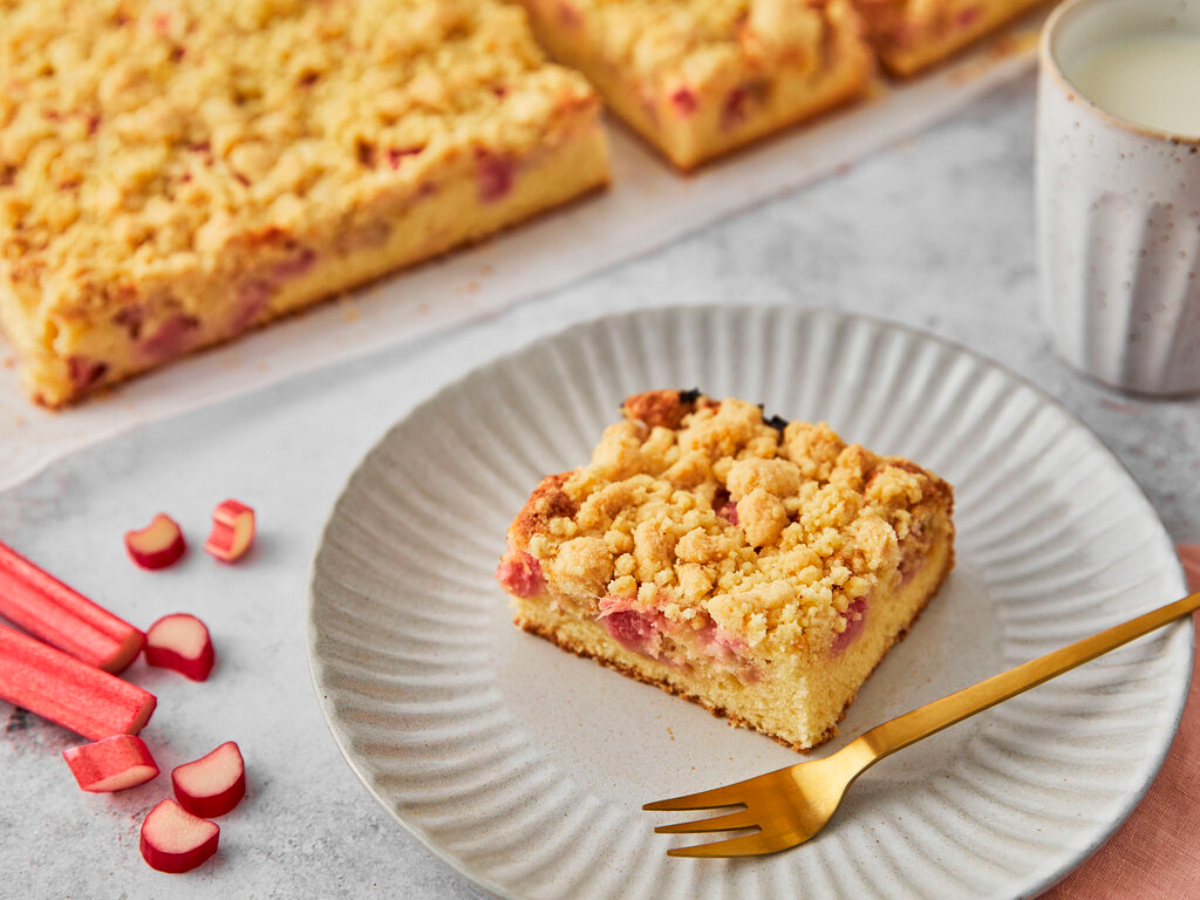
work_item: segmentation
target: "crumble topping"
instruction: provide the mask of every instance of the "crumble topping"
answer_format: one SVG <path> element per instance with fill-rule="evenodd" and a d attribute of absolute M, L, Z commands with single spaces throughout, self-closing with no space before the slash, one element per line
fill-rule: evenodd
<path fill-rule="evenodd" d="M 925 36 L 942 34 L 959 29 L 969 28 L 979 20 L 988 6 L 1004 5 L 1017 6 L 1009 0 L 966 0 L 855 0 L 859 8 L 880 37 L 897 46 L 911 44 Z"/>
<path fill-rule="evenodd" d="M 509 536 L 513 549 L 530 554 L 556 592 L 594 616 L 617 600 L 623 608 L 664 616 L 669 627 L 689 626 L 698 632 L 716 627 L 718 636 L 761 649 L 830 646 L 853 622 L 856 610 L 878 585 L 895 586 L 904 575 L 904 548 L 916 545 L 923 551 L 936 517 L 949 518 L 952 496 L 950 485 L 906 459 L 878 456 L 858 445 L 846 445 L 827 424 L 765 420 L 760 407 L 732 398 L 719 402 L 693 392 L 657 391 L 628 398 L 623 420 L 607 428 L 587 467 L 544 479 L 514 523 Z"/>
<path fill-rule="evenodd" d="M 818 67 L 822 43 L 827 27 L 824 10 L 827 0 L 693 0 L 681 3 L 676 0 L 558 0 L 560 21 L 575 23 L 599 35 L 599 48 L 606 60 L 655 84 L 671 79 L 693 86 L 721 80 L 724 72 L 743 69 L 747 61 L 772 67 L 786 65 L 808 71 Z M 571 10 L 564 17 L 563 8 Z"/>
<path fill-rule="evenodd" d="M 485 153 L 500 161 L 544 145 L 558 111 L 596 102 L 583 77 L 543 61 L 520 8 L 493 0 L 0 0 L 0 266 L 26 303 L 59 310 L 121 300 L 133 282 L 214 265 L 220 250 L 233 241 L 300 229 L 312 205 L 350 212 L 388 186 L 410 184 L 418 192 L 425 172 L 452 159 Z"/>

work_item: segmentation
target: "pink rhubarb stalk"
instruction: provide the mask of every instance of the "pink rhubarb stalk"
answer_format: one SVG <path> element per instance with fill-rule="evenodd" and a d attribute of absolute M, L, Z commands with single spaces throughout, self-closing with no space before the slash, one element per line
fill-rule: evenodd
<path fill-rule="evenodd" d="M 6 545 L 0 542 L 0 614 L 42 640 L 90 665 L 112 673 L 120 673 L 134 660 L 144 645 L 145 637 L 141 631 L 86 598 L 44 571 Z"/>
<path fill-rule="evenodd" d="M 150 752 L 142 740 L 136 736 L 121 734 L 96 742 L 73 747 L 63 751 L 63 756 L 81 789 L 88 792 L 114 792 L 134 787 L 150 781 L 159 774 L 159 770 Z"/>
<path fill-rule="evenodd" d="M 119 734 L 137 734 L 149 719 L 156 706 L 156 697 L 142 689 L 7 627 L 0 625 L 0 698 L 95 741 Z"/>

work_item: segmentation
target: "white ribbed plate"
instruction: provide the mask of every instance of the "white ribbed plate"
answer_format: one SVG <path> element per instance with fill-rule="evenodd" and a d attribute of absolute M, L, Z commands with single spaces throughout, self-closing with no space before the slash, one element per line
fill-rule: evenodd
<path fill-rule="evenodd" d="M 1083 425 L 1031 386 L 968 351 L 896 326 L 836 313 L 792 308 L 698 308 L 647 311 L 583 324 L 484 367 L 413 411 L 368 455 L 335 507 L 314 563 L 309 627 L 310 661 L 320 702 L 339 747 L 374 796 L 435 853 L 483 887 L 506 898 L 693 900 L 723 898 L 1026 897 L 1051 884 L 1096 847 L 1137 803 L 1162 761 L 1185 700 L 1191 661 L 1191 628 L 1175 626 L 899 753 L 863 776 L 828 829 L 808 845 L 772 857 L 737 861 L 672 860 L 663 851 L 698 838 L 655 836 L 652 826 L 684 817 L 639 812 L 643 802 L 724 784 L 796 762 L 801 758 L 763 737 L 728 727 L 699 708 L 563 652 L 512 627 L 506 598 L 491 578 L 510 520 L 541 476 L 580 465 L 625 395 L 657 387 L 692 387 L 764 402 L 767 412 L 830 423 L 847 439 L 928 464 L 956 484 L 959 566 L 906 641 L 894 650 L 860 693 L 827 753 L 887 718 L 1184 594 L 1180 565 L 1152 507 L 1122 467 Z"/>

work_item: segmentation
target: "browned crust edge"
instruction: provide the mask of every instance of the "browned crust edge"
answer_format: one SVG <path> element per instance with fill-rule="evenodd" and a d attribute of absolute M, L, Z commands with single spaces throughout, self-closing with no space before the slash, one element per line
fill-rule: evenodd
<path fill-rule="evenodd" d="M 497 230 L 460 243 L 427 257 L 400 265 L 376 277 L 348 284 L 321 296 L 298 308 L 275 314 L 225 338 L 201 345 L 157 364 L 132 372 L 112 381 L 103 381 L 83 391 L 69 395 L 56 403 L 49 402 L 38 392 L 29 392 L 28 397 L 34 405 L 51 412 L 62 412 L 94 400 L 102 402 L 110 397 L 122 386 L 168 368 L 187 359 L 216 351 L 278 322 L 299 318 L 352 292 L 366 293 L 373 286 L 402 275 L 406 275 L 441 264 L 446 258 L 484 244 L 494 239 L 530 224 L 570 210 L 608 191 L 612 184 L 612 174 L 610 170 L 604 179 L 562 202 L 542 208 Z M 14 343 L 5 338 L 21 365 L 22 358 Z"/>
<path fill-rule="evenodd" d="M 577 511 L 577 505 L 563 490 L 564 485 L 574 473 L 565 472 L 547 476 L 536 487 L 510 526 L 509 535 L 510 543 L 520 548 L 526 547 L 534 534 L 548 529 L 550 519 L 555 517 L 574 516 Z"/>
<path fill-rule="evenodd" d="M 806 754 L 819 747 L 839 733 L 838 723 L 842 721 L 857 696 L 857 692 L 848 699 L 835 722 L 811 747 L 805 748 L 760 728 L 723 708 L 715 705 L 664 680 L 650 677 L 618 661 L 601 657 L 561 639 L 557 634 L 534 623 L 521 620 L 519 616 L 513 622 L 522 630 L 544 639 L 565 651 L 580 657 L 590 659 L 623 675 L 699 705 L 717 717 L 726 719 L 731 726 L 755 731 L 799 753 Z M 952 540 L 943 570 L 936 584 L 906 624 L 889 642 L 879 660 L 865 678 L 863 684 L 871 677 L 896 644 L 903 640 L 931 601 L 940 591 L 956 562 L 955 548 Z"/>

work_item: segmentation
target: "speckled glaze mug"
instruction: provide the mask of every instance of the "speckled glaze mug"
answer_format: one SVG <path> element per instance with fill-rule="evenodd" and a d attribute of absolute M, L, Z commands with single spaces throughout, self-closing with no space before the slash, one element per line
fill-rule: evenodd
<path fill-rule="evenodd" d="M 1166 395 L 1200 391 L 1200 137 L 1176 135 L 1123 120 L 1097 107 L 1073 86 L 1067 75 L 1081 57 L 1104 43 L 1140 32 L 1175 29 L 1200 35 L 1200 0 L 1066 0 L 1048 20 L 1041 39 L 1036 172 L 1043 317 L 1056 347 L 1069 362 L 1098 380 L 1131 392 Z"/>

